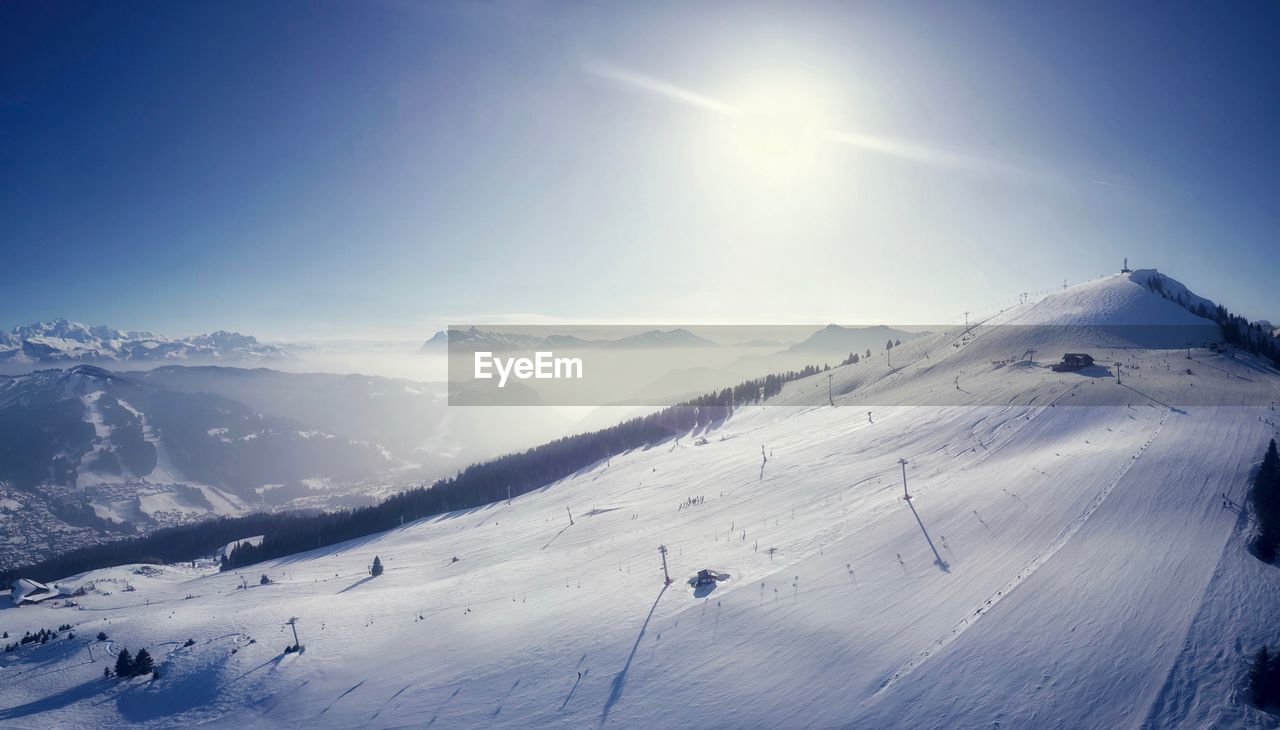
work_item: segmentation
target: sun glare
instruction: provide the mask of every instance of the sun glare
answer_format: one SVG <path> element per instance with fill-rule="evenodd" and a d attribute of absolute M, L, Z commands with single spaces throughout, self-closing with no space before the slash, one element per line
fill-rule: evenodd
<path fill-rule="evenodd" d="M 830 139 L 830 122 L 820 96 L 801 84 L 776 82 L 749 86 L 741 93 L 726 100 L 733 111 L 723 118 L 724 127 L 719 131 L 731 171 L 768 184 L 794 185 L 809 181 L 816 175 L 825 156 L 823 148 Z"/>

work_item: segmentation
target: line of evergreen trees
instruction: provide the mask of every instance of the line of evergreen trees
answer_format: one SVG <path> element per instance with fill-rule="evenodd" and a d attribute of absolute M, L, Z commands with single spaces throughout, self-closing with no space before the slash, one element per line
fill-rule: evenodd
<path fill-rule="evenodd" d="M 235 568 L 392 529 L 401 523 L 456 510 L 478 507 L 506 499 L 508 492 L 514 497 L 551 484 L 597 462 L 726 419 L 738 405 L 757 403 L 779 393 L 785 383 L 819 373 L 830 366 L 811 365 L 801 369 L 757 378 L 599 431 L 564 437 L 528 450 L 469 466 L 454 477 L 396 494 L 375 506 L 282 520 L 266 532 L 260 544 L 241 543 L 224 561 L 224 569 Z"/>
<path fill-rule="evenodd" d="M 454 510 L 481 506 L 507 498 L 507 489 L 515 497 L 559 480 L 591 464 L 632 449 L 648 446 L 674 435 L 726 419 L 738 405 L 755 404 L 778 394 L 786 383 L 821 372 L 829 367 L 813 365 L 801 369 L 757 378 L 600 431 L 562 438 L 522 452 L 469 466 L 454 477 L 398 494 L 373 507 L 324 513 L 306 511 L 272 514 L 260 513 L 162 529 L 145 536 L 84 547 L 33 564 L 0 571 L 0 585 L 8 586 L 20 576 L 45 582 L 96 569 L 132 563 L 177 563 L 211 555 L 227 544 L 255 534 L 266 536 L 260 546 L 243 544 L 222 562 L 224 570 L 384 531 L 405 522 Z"/>
<path fill-rule="evenodd" d="M 858 363 L 863 359 L 870 359 L 872 356 L 872 352 L 869 348 L 865 350 L 865 354 L 860 356 L 857 352 L 852 352 L 840 363 L 840 367 Z M 900 339 L 897 340 L 891 339 L 886 342 L 885 350 L 888 351 L 902 344 Z"/>
<path fill-rule="evenodd" d="M 162 529 L 145 536 L 97 544 L 76 549 L 33 564 L 0 570 L 0 586 L 7 586 L 20 577 L 46 582 L 105 567 L 138 563 L 164 564 L 188 561 L 213 554 L 227 544 L 245 537 L 264 533 L 286 518 L 285 514 L 256 513 L 234 518 L 223 517 L 198 523 Z M 300 514 L 317 514 L 314 509 Z"/>
<path fill-rule="evenodd" d="M 1200 317 L 1213 321 L 1221 327 L 1225 342 L 1267 359 L 1280 368 L 1280 340 L 1267 328 L 1246 318 L 1232 313 L 1224 306 L 1220 304 L 1210 308 L 1202 302 L 1193 307 L 1181 294 L 1176 299 L 1170 293 L 1165 291 L 1163 276 L 1157 275 L 1148 280 L 1148 288 L 1166 298 L 1177 302 Z"/>
<path fill-rule="evenodd" d="M 1270 563 L 1275 561 L 1280 545 L 1280 457 L 1277 453 L 1276 441 L 1272 438 L 1256 475 L 1250 497 L 1259 523 L 1253 544 L 1256 555 L 1265 562 Z"/>
<path fill-rule="evenodd" d="M 56 638 L 59 633 L 65 631 L 70 632 L 71 628 L 71 624 L 62 624 L 55 630 L 51 630 L 43 628 L 34 633 L 26 631 L 20 641 L 4 645 L 4 652 L 11 652 L 17 649 L 21 646 L 34 643 L 45 644 L 51 640 Z M 73 639 L 75 635 L 74 633 L 68 633 L 67 639 Z M 7 630 L 3 635 L 6 640 L 9 636 Z"/>

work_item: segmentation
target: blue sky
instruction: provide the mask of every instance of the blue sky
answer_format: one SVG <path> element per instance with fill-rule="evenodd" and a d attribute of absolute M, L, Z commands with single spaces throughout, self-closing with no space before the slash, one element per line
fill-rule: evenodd
<path fill-rule="evenodd" d="M 179 334 L 226 327 L 273 337 L 427 336 L 442 323 L 521 315 L 595 321 L 941 323 L 1031 291 L 1114 271 L 1126 254 L 1135 266 L 1155 266 L 1247 316 L 1280 319 L 1275 243 L 1280 215 L 1279 4 L 1045 3 L 356 3 L 12 3 L 0 4 L 0 327 L 57 317 Z"/>

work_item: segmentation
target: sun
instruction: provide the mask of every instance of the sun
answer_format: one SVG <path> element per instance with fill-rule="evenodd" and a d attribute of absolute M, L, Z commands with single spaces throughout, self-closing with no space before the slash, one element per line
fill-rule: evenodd
<path fill-rule="evenodd" d="M 793 185 L 813 180 L 830 151 L 826 149 L 830 141 L 831 128 L 827 110 L 820 95 L 807 85 L 793 82 L 772 81 L 747 85 L 738 93 L 726 98 L 731 111 L 724 115 L 722 126 L 718 133 L 730 173 L 768 184 Z"/>

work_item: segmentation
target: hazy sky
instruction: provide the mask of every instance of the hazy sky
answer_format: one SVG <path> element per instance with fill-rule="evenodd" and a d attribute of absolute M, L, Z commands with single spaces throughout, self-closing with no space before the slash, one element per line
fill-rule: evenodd
<path fill-rule="evenodd" d="M 272 337 L 425 336 L 444 323 L 520 313 L 577 320 L 942 323 L 1028 292 L 1115 271 L 1126 254 L 1134 266 L 1157 267 L 1247 316 L 1280 318 L 1276 257 L 1280 212 L 1280 3 L 1067 3 L 549 3 L 165 2 L 89 3 L 27 1 L 0 3 L 0 327 L 57 317 L 179 334 L 226 327 Z"/>

